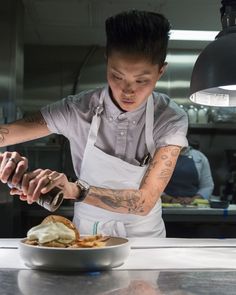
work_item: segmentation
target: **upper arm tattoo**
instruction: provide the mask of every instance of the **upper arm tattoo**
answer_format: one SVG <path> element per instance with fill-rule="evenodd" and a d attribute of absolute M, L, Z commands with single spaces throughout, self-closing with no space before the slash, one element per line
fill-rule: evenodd
<path fill-rule="evenodd" d="M 23 120 L 27 123 L 35 123 L 41 125 L 46 125 L 46 123 L 41 113 L 40 112 L 36 112 L 31 114 L 30 114 L 24 117 Z"/>
<path fill-rule="evenodd" d="M 159 165 L 161 168 L 156 175 L 157 180 L 161 181 L 165 186 L 166 186 L 173 172 L 174 166 L 176 162 L 177 158 L 178 155 L 180 151 L 180 147 L 167 146 L 162 150 L 162 154 L 157 159 L 155 156 L 158 152 L 159 150 L 155 153 L 154 157 L 151 162 L 145 174 L 141 184 L 145 184 L 148 177 L 154 168 Z"/>

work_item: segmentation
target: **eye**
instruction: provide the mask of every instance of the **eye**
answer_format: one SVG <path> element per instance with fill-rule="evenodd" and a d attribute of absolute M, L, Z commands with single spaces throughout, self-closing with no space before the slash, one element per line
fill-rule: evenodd
<path fill-rule="evenodd" d="M 112 72 L 112 77 L 117 80 L 122 80 L 122 77 L 119 76 L 113 73 Z"/>
<path fill-rule="evenodd" d="M 148 83 L 148 80 L 136 80 L 136 83 L 140 84 L 144 84 Z"/>

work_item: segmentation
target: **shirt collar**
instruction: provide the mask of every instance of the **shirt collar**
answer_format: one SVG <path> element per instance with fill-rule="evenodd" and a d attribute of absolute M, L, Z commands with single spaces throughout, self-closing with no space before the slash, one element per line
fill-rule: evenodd
<path fill-rule="evenodd" d="M 123 119 L 127 118 L 130 121 L 136 121 L 136 122 L 142 117 L 145 112 L 146 108 L 146 105 L 147 101 L 144 101 L 138 108 L 134 110 L 129 112 L 125 112 L 119 109 L 114 103 L 111 98 L 107 86 L 106 93 L 104 100 L 104 105 L 105 113 L 107 117 L 112 117 L 114 121 L 115 120 L 122 115 Z"/>

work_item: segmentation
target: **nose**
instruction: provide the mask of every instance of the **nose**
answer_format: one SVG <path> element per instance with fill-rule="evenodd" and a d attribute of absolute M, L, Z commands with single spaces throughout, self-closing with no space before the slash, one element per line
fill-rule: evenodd
<path fill-rule="evenodd" d="M 125 83 L 122 88 L 122 91 L 124 95 L 131 95 L 135 92 L 134 91 L 131 84 L 129 83 Z"/>

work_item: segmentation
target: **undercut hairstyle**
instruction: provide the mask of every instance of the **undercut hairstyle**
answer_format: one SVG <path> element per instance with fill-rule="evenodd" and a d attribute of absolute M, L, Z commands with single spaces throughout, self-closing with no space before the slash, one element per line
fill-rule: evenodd
<path fill-rule="evenodd" d="M 108 18 L 105 23 L 106 29 L 106 36 L 107 40 L 106 49 L 106 53 L 107 57 L 111 56 L 112 52 L 116 51 L 121 53 L 130 54 L 136 54 L 144 57 L 153 64 L 157 64 L 161 67 L 163 66 L 166 58 L 170 27 L 170 23 L 163 15 L 158 13 L 145 11 L 132 10 L 127 12 L 123 12 Z"/>

